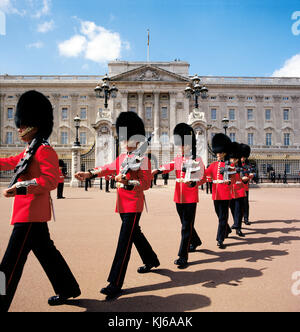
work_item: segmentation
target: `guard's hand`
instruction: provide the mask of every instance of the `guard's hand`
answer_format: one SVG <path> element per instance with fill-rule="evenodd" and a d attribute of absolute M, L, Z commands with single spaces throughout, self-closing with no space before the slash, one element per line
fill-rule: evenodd
<path fill-rule="evenodd" d="M 243 182 L 246 183 L 249 181 L 249 177 L 245 176 L 243 176 L 242 179 Z"/>
<path fill-rule="evenodd" d="M 5 189 L 3 192 L 3 196 L 7 198 L 15 197 L 17 192 L 16 185 L 15 185 L 10 188 Z"/>
<path fill-rule="evenodd" d="M 126 185 L 128 184 L 128 180 L 125 178 L 124 178 L 122 174 L 120 174 L 115 177 L 115 181 L 123 184 Z"/>
<path fill-rule="evenodd" d="M 80 171 L 82 172 L 78 172 L 75 174 L 75 178 L 80 181 L 85 181 L 87 179 L 91 178 L 92 174 L 89 172 L 84 172 Z"/>

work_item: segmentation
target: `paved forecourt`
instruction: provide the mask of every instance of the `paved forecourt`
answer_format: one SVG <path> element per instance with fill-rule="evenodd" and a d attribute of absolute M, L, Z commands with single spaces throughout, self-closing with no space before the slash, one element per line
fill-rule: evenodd
<path fill-rule="evenodd" d="M 161 186 L 162 182 L 158 180 L 158 186 L 146 192 L 148 211 L 143 213 L 140 224 L 144 233 L 158 255 L 161 265 L 151 273 L 140 275 L 136 271 L 142 263 L 134 246 L 125 279 L 123 295 L 112 301 L 105 301 L 105 296 L 99 293 L 100 289 L 107 285 L 107 278 L 115 252 L 120 226 L 120 216 L 114 212 L 116 196 L 115 189 L 108 194 L 94 187 L 87 192 L 82 188 L 65 188 L 66 199 L 57 201 L 53 192 L 56 216 L 56 222 L 49 223 L 52 238 L 70 266 L 80 285 L 82 294 L 79 298 L 59 307 L 49 307 L 46 300 L 54 294 L 51 286 L 40 265 L 32 253 L 29 256 L 10 311 L 15 312 L 25 311 L 44 312 L 68 311 L 81 312 L 89 311 L 112 312 L 150 312 L 229 311 L 300 311 L 300 213 L 299 198 L 300 190 L 296 188 L 260 188 L 250 190 L 250 216 L 251 226 L 244 227 L 245 238 L 237 237 L 234 231 L 225 242 L 227 248 L 221 251 L 216 245 L 217 220 L 213 207 L 211 196 L 200 190 L 200 202 L 198 206 L 195 227 L 204 244 L 188 257 L 190 264 L 185 270 L 179 270 L 173 263 L 177 256 L 180 238 L 180 223 L 173 200 L 174 181 L 170 181 L 169 187 Z M 0 201 L 1 216 L 0 231 L 0 260 L 4 254 L 12 228 L 9 223 L 12 201 L 1 196 Z"/>

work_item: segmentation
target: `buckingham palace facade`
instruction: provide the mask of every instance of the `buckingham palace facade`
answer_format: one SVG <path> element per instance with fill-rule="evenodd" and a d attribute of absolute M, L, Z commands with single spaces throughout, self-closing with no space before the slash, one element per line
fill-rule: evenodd
<path fill-rule="evenodd" d="M 163 62 L 137 62 L 116 61 L 108 63 L 109 84 L 118 87 L 116 98 L 109 98 L 107 109 L 104 105 L 104 99 L 96 98 L 94 89 L 101 81 L 104 75 L 92 76 L 18 76 L 4 75 L 0 77 L 0 157 L 5 157 L 21 151 L 23 146 L 19 140 L 14 124 L 14 115 L 18 98 L 26 90 L 38 90 L 48 97 L 54 108 L 54 129 L 49 141 L 57 152 L 60 158 L 65 160 L 69 166 L 72 160 L 72 148 L 76 134 L 74 119 L 77 114 L 81 119 L 78 135 L 81 146 L 82 163 L 88 161 L 90 167 L 97 163 L 100 155 L 109 162 L 114 156 L 116 151 L 107 149 L 105 137 L 116 137 L 115 128 L 115 120 L 121 111 L 134 111 L 144 120 L 147 135 L 155 132 L 151 152 L 157 164 L 166 161 L 164 151 L 170 151 L 170 159 L 174 150 L 171 137 L 175 125 L 180 122 L 189 122 L 199 135 L 204 137 L 205 144 L 209 145 L 214 134 L 224 130 L 222 121 L 226 116 L 229 120 L 227 134 L 233 141 L 242 142 L 250 145 L 252 149 L 251 159 L 256 161 L 260 175 L 266 174 L 271 165 L 279 175 L 285 173 L 291 176 L 298 176 L 300 169 L 300 78 L 238 77 L 204 77 L 199 74 L 200 83 L 208 88 L 207 98 L 199 100 L 199 105 L 196 110 L 194 101 L 185 97 L 185 89 L 193 77 L 189 71 L 189 64 L 183 61 Z M 208 163 L 213 159 L 208 150 L 204 162 Z"/>

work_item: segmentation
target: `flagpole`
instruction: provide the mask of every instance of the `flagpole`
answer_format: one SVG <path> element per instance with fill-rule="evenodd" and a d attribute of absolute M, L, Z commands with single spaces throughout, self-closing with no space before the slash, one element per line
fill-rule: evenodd
<path fill-rule="evenodd" d="M 150 32 L 148 28 L 147 32 L 148 30 L 148 35 L 147 50 L 147 62 L 150 62 L 150 52 L 149 47 L 150 49 L 149 45 L 150 47 Z"/>

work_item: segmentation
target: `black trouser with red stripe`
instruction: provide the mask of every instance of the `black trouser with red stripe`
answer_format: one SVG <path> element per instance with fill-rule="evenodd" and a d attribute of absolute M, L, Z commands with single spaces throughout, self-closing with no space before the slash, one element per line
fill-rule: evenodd
<path fill-rule="evenodd" d="M 249 221 L 249 191 L 246 191 L 246 196 L 244 198 L 244 214 L 243 212 L 244 221 L 247 222 Z"/>
<path fill-rule="evenodd" d="M 218 217 L 219 222 L 216 241 L 220 242 L 224 242 L 224 240 L 230 228 L 228 224 L 229 210 L 230 200 L 214 200 L 214 203 L 215 211 Z"/>
<path fill-rule="evenodd" d="M 196 214 L 197 203 L 188 203 L 182 204 L 176 203 L 176 208 L 182 224 L 181 231 L 181 241 L 178 256 L 184 258 L 188 259 L 188 252 L 190 244 L 197 246 L 201 244 L 201 241 L 194 227 L 195 218 Z"/>
<path fill-rule="evenodd" d="M 144 264 L 151 264 L 157 262 L 157 256 L 149 243 L 146 238 L 141 231 L 139 224 L 141 213 L 121 213 L 120 215 L 122 222 L 118 243 L 114 259 L 112 265 L 110 273 L 108 278 L 108 282 L 118 287 L 122 288 L 128 264 L 130 257 L 132 246 L 134 244 Z"/>
<path fill-rule="evenodd" d="M 39 261 L 51 283 L 56 294 L 69 297 L 78 292 L 79 286 L 64 259 L 60 253 L 56 248 L 50 237 L 48 226 L 46 222 L 39 222 L 37 223 L 19 223 L 15 224 L 5 253 L 0 266 L 0 271 L 4 272 L 6 279 L 6 295 L 1 298 L 1 311 L 8 311 L 22 274 L 24 266 L 26 262 L 28 254 L 32 251 Z"/>
<path fill-rule="evenodd" d="M 240 198 L 232 199 L 230 202 L 230 207 L 232 215 L 234 222 L 232 229 L 236 229 L 240 230 L 242 227 L 242 220 L 244 212 L 244 197 L 242 197 Z"/>

